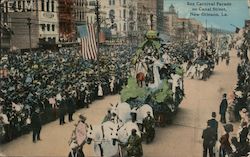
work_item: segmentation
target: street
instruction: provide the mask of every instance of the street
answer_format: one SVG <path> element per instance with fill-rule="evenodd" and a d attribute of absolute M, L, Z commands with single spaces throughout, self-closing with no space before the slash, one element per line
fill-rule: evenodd
<path fill-rule="evenodd" d="M 211 118 L 211 112 L 214 111 L 217 113 L 217 120 L 219 120 L 219 105 L 223 94 L 232 91 L 236 83 L 237 79 L 236 69 L 239 61 L 236 56 L 236 52 L 231 52 L 231 58 L 229 66 L 226 66 L 225 61 L 216 66 L 214 72 L 210 78 L 206 81 L 185 78 L 184 83 L 185 93 L 186 95 L 172 124 L 162 128 L 157 128 L 156 132 L 156 136 L 153 142 L 149 144 L 143 144 L 143 152 L 145 157 L 193 157 L 202 157 L 202 141 L 201 137 L 202 131 L 206 126 L 206 121 Z M 56 121 L 43 126 L 41 134 L 42 142 L 32 143 L 32 134 L 30 133 L 1 146 L 0 152 L 8 156 L 24 156 L 28 157 L 41 156 L 67 156 L 69 152 L 69 147 L 68 143 L 71 133 L 78 118 L 78 113 L 83 113 L 87 118 L 87 124 L 100 124 L 111 102 L 112 103 L 116 103 L 120 100 L 119 95 L 111 95 L 113 96 L 108 96 L 101 100 L 94 101 L 88 109 L 81 109 L 74 114 L 74 121 L 70 123 L 68 122 L 62 126 L 59 125 L 59 120 Z M 83 150 L 86 156 L 94 156 L 92 149 L 92 145 L 84 145 Z M 219 137 L 222 131 L 222 125 L 219 123 Z M 237 128 L 233 130 L 237 131 Z"/>

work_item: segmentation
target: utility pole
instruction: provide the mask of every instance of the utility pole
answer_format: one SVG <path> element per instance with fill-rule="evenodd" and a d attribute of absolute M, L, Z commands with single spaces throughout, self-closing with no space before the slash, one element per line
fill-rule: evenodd
<path fill-rule="evenodd" d="M 153 29 L 153 14 L 150 14 L 150 25 L 151 23 L 150 27 L 152 31 Z"/>
<path fill-rule="evenodd" d="M 99 85 L 101 83 L 100 80 L 100 64 L 99 60 L 100 52 L 99 53 L 100 47 L 99 49 L 100 45 L 100 42 L 99 44 L 100 40 L 99 36 L 100 32 L 100 12 L 99 8 L 100 10 L 99 0 L 96 0 L 96 5 L 95 12 L 96 16 L 97 32 L 97 60 L 98 76 L 98 81 Z"/>
<path fill-rule="evenodd" d="M 0 58 L 2 54 L 2 31 L 3 31 L 3 28 L 2 28 L 2 22 L 4 17 L 2 17 L 3 11 L 2 11 L 2 3 L 0 2 Z M 0 0 L 1 1 L 1 0 Z"/>
<path fill-rule="evenodd" d="M 27 22 L 28 20 L 27 24 L 29 29 L 29 46 L 30 54 L 32 52 L 31 49 L 31 18 L 27 18 Z"/>

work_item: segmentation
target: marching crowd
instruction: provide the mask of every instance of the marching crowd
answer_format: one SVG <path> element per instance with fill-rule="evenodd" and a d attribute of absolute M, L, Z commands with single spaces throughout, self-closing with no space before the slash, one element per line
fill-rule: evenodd
<path fill-rule="evenodd" d="M 119 92 L 127 77 L 129 68 L 127 63 L 131 52 L 127 47 L 121 46 L 119 47 L 109 47 L 101 49 L 101 51 L 110 52 L 101 56 L 100 57 L 100 63 L 102 67 L 100 71 L 100 82 L 98 81 L 97 66 L 97 61 L 85 60 L 76 52 L 78 51 L 74 48 L 62 48 L 57 51 L 36 51 L 32 53 L 14 54 L 10 53 L 1 57 L 0 64 L 1 68 L 0 89 L 0 133 L 1 142 L 9 141 L 20 135 L 29 132 L 32 128 L 34 131 L 32 120 L 40 121 L 41 125 L 57 119 L 59 116 L 60 124 L 65 124 L 64 116 L 69 113 L 69 121 L 73 120 L 72 115 L 77 108 L 87 107 L 94 100 L 105 95 Z M 41 120 L 33 117 L 35 111 L 40 114 Z"/>

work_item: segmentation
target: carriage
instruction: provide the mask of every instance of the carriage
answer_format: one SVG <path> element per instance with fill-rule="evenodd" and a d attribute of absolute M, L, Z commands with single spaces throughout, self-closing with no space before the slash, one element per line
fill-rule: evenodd
<path fill-rule="evenodd" d="M 152 107 L 157 126 L 164 126 L 172 120 L 184 96 L 183 81 L 183 70 L 181 66 L 177 64 L 167 63 L 162 62 L 164 53 L 162 47 L 161 39 L 158 37 L 157 32 L 153 31 L 149 31 L 146 35 L 146 39 L 143 43 L 139 45 L 135 55 L 132 61 L 132 74 L 131 78 L 129 78 L 127 86 L 122 89 L 121 94 L 122 102 L 126 102 L 131 105 L 132 108 L 140 106 L 144 104 L 148 104 Z"/>
<path fill-rule="evenodd" d="M 200 58 L 196 59 L 193 63 L 193 65 L 197 66 L 196 67 L 196 76 L 197 78 L 202 80 L 206 80 L 210 77 L 213 72 L 215 63 L 214 62 L 212 59 L 207 59 Z"/>

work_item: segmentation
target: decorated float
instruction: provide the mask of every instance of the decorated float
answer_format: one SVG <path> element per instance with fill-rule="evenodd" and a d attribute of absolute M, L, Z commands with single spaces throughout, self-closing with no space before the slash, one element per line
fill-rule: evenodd
<path fill-rule="evenodd" d="M 164 61 L 166 57 L 166 52 L 163 52 L 161 48 L 162 46 L 162 41 L 158 36 L 157 31 L 149 31 L 146 35 L 146 40 L 139 45 L 134 57 L 131 62 L 131 75 L 128 79 L 128 82 L 121 92 L 121 101 L 130 104 L 131 108 L 136 108 L 140 107 L 145 104 L 147 104 L 152 107 L 154 116 L 157 124 L 160 126 L 164 126 L 166 123 L 171 121 L 179 106 L 184 96 L 183 83 L 183 70 L 181 65 L 170 63 Z"/>

